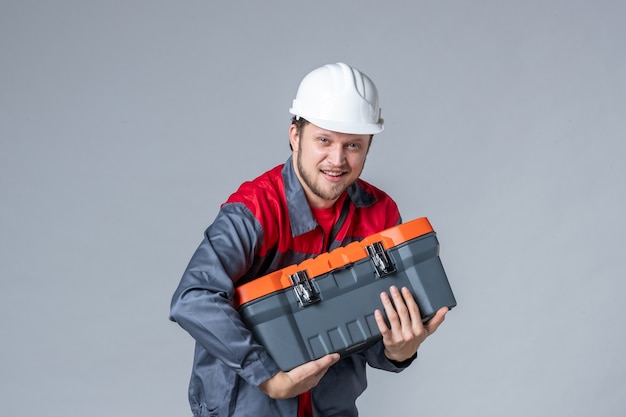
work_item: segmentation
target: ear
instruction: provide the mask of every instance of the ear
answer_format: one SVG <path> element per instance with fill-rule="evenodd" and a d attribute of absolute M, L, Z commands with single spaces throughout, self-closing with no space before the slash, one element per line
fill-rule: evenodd
<path fill-rule="evenodd" d="M 289 139 L 291 147 L 294 152 L 297 152 L 299 147 L 299 136 L 297 128 L 295 124 L 291 124 L 289 130 Z"/>

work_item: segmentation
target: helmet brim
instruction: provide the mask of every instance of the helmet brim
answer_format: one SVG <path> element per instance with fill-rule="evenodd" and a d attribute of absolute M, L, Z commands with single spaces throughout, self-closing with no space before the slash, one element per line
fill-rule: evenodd
<path fill-rule="evenodd" d="M 319 119 L 314 117 L 308 117 L 294 112 L 293 109 L 289 109 L 292 115 L 300 117 L 317 126 L 324 129 L 340 133 L 349 134 L 380 134 L 384 129 L 384 120 L 381 118 L 378 123 L 372 124 L 367 124 L 359 123 L 359 124 L 330 120 Z"/>

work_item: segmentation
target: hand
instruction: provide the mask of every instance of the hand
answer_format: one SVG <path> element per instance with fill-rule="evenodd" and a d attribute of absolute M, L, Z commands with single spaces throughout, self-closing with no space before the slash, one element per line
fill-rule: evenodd
<path fill-rule="evenodd" d="M 388 328 L 380 309 L 375 311 L 375 319 L 383 339 L 386 358 L 398 362 L 402 362 L 412 357 L 425 339 L 436 331 L 440 324 L 444 321 L 448 308 L 444 307 L 438 310 L 436 314 L 424 325 L 422 322 L 419 309 L 409 289 L 404 287 L 401 292 L 393 285 L 390 289 L 391 299 L 386 292 L 381 293 L 380 297 L 390 324 Z"/>
<path fill-rule="evenodd" d="M 307 391 L 316 386 L 329 368 L 339 360 L 340 355 L 336 353 L 325 356 L 317 360 L 306 363 L 295 368 L 288 372 L 281 371 L 261 384 L 259 388 L 263 391 L 270 397 L 274 399 L 285 399 L 294 397 Z"/>

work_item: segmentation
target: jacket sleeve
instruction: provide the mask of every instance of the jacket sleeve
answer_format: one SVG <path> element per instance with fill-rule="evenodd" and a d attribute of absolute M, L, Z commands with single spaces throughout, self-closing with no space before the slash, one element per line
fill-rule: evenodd
<path fill-rule="evenodd" d="M 257 386 L 277 373 L 279 369 L 263 347 L 256 342 L 232 304 L 235 282 L 246 273 L 253 263 L 255 254 L 263 240 L 263 232 L 260 224 L 243 204 L 228 204 L 223 206 L 214 222 L 206 231 L 204 238 L 190 261 L 172 298 L 170 313 L 170 319 L 176 322 L 183 328 L 205 349 L 248 382 Z"/>
<path fill-rule="evenodd" d="M 374 368 L 397 373 L 402 371 L 410 365 L 417 357 L 417 353 L 412 357 L 405 361 L 399 362 L 392 361 L 387 358 L 384 353 L 384 345 L 382 340 L 363 352 L 366 361 L 370 366 Z"/>

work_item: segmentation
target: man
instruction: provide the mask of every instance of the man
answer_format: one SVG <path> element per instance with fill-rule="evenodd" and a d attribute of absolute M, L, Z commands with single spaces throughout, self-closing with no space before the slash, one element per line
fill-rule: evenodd
<path fill-rule="evenodd" d="M 359 178 L 374 135 L 383 130 L 376 87 L 364 73 L 343 63 L 323 66 L 309 73 L 301 82 L 290 112 L 293 116 L 288 136 L 293 155 L 285 163 L 244 184 L 224 203 L 190 262 L 173 297 L 170 318 L 177 322 L 195 338 L 196 344 L 189 398 L 193 414 L 198 417 L 217 416 L 291 417 L 308 416 L 357 416 L 355 402 L 366 386 L 366 365 L 394 372 L 403 370 L 416 358 L 418 346 L 442 324 L 447 309 L 443 308 L 426 324 L 422 324 L 417 304 L 408 290 L 392 287 L 380 297 L 389 325 L 380 310 L 375 310 L 375 319 L 382 335 L 381 341 L 362 352 L 340 359 L 338 354 L 331 354 L 286 372 L 282 371 L 244 325 L 232 304 L 235 287 L 274 271 L 396 225 L 401 221 L 396 203 L 385 193 Z"/>

